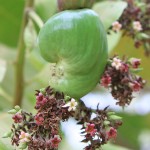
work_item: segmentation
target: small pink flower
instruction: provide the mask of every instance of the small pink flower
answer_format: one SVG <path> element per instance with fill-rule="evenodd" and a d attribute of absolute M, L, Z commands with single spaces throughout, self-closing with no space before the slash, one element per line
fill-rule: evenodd
<path fill-rule="evenodd" d="M 136 81 L 132 82 L 134 83 L 129 83 L 129 85 L 134 92 L 137 92 L 141 90 L 141 84 Z"/>
<path fill-rule="evenodd" d="M 88 123 L 87 122 L 85 131 L 92 136 L 94 136 L 97 131 L 97 129 L 95 129 L 95 124 L 92 124 Z"/>
<path fill-rule="evenodd" d="M 106 88 L 108 88 L 110 86 L 111 82 L 111 77 L 108 75 L 106 75 L 102 77 L 101 80 L 101 85 L 105 87 Z"/>
<path fill-rule="evenodd" d="M 38 107 L 42 106 L 46 104 L 47 100 L 42 93 L 39 93 L 36 97 L 37 102 L 36 103 L 37 108 Z"/>
<path fill-rule="evenodd" d="M 27 133 L 26 133 L 23 131 L 21 131 L 21 133 L 19 137 L 20 141 L 20 142 L 24 143 L 25 142 L 29 142 L 31 140 L 31 136 Z"/>
<path fill-rule="evenodd" d="M 122 25 L 117 21 L 116 21 L 112 23 L 112 30 L 118 32 L 119 32 L 122 27 Z"/>
<path fill-rule="evenodd" d="M 131 64 L 133 68 L 138 68 L 141 63 L 141 59 L 133 58 L 132 57 L 129 61 Z"/>
<path fill-rule="evenodd" d="M 12 120 L 13 119 L 15 123 L 21 123 L 23 119 L 22 115 L 20 113 L 16 113 L 16 114 L 12 116 Z"/>
<path fill-rule="evenodd" d="M 43 116 L 41 114 L 37 114 L 34 119 L 35 119 L 37 125 L 42 125 L 44 120 Z"/>
<path fill-rule="evenodd" d="M 129 68 L 130 67 L 126 64 L 122 63 L 121 68 L 120 66 L 120 71 L 123 72 L 128 72 Z"/>
<path fill-rule="evenodd" d="M 52 149 L 53 148 L 58 148 L 58 146 L 61 141 L 61 139 L 59 135 L 54 135 L 54 139 L 53 137 L 50 141 Z"/>
<path fill-rule="evenodd" d="M 63 106 L 61 107 L 65 107 L 63 108 L 68 107 L 68 111 L 75 111 L 77 104 L 78 104 L 75 99 L 72 98 L 70 102 L 69 102 Z"/>
<path fill-rule="evenodd" d="M 142 26 L 140 22 L 138 21 L 134 21 L 133 24 L 133 29 L 136 31 L 141 31 L 142 30 Z"/>
<path fill-rule="evenodd" d="M 117 69 L 115 70 L 119 70 L 122 65 L 122 64 L 121 60 L 115 57 L 114 57 L 111 65 L 113 65 L 111 66 Z"/>
<path fill-rule="evenodd" d="M 116 139 L 117 135 L 117 130 L 114 128 L 112 126 L 108 132 L 106 132 L 108 140 L 111 139 Z"/>

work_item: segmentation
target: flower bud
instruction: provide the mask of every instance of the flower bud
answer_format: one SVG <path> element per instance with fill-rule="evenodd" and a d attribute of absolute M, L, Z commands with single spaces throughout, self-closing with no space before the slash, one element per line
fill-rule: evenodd
<path fill-rule="evenodd" d="M 121 120 L 122 118 L 122 117 L 115 115 L 111 115 L 110 114 L 109 119 L 114 120 Z"/>
<path fill-rule="evenodd" d="M 105 120 L 104 123 L 105 126 L 108 126 L 110 123 L 110 121 Z"/>
<path fill-rule="evenodd" d="M 17 112 L 21 109 L 20 106 L 17 105 L 14 107 Z"/>

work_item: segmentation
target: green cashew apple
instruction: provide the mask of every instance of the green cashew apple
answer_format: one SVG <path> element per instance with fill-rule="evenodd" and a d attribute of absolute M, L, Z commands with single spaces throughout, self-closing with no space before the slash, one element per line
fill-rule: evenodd
<path fill-rule="evenodd" d="M 107 50 L 107 43 L 106 34 L 103 26 L 97 14 L 93 11 L 89 9 L 83 9 L 79 10 L 67 10 L 59 13 L 50 18 L 45 24 L 39 33 L 38 40 L 38 44 L 42 57 L 47 61 L 51 63 L 50 84 L 56 91 L 63 92 L 71 97 L 78 99 L 85 95 L 93 89 L 99 81 L 100 78 L 104 70 L 107 60 L 108 53 Z"/>

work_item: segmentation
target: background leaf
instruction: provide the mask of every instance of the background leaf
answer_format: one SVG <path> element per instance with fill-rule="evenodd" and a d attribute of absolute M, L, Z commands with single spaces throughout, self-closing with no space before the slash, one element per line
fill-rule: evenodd
<path fill-rule="evenodd" d="M 122 1 L 101 1 L 103 2 L 99 2 L 94 5 L 92 9 L 96 12 L 97 12 L 100 18 L 103 23 L 106 30 L 111 26 L 114 21 L 118 20 L 121 15 L 126 7 L 127 7 L 127 3 Z"/>
<path fill-rule="evenodd" d="M 0 0 L 0 16 L 1 20 L 0 27 L 0 43 L 3 43 L 10 46 L 15 47 L 17 44 L 21 23 L 21 21 L 23 10 L 24 4 L 24 0 L 10 0 L 8 1 L 4 0 Z"/>
<path fill-rule="evenodd" d="M 0 130 L 0 150 L 11 150 L 15 149 L 11 146 L 11 140 L 8 138 L 2 138 L 2 137 L 4 134 L 5 133 L 9 131 L 10 131 L 10 129 L 12 121 L 11 119 L 11 115 L 9 115 L 5 113 L 1 113 L 0 116 L 1 127 Z M 1 148 L 2 146 L 2 149 Z"/>
<path fill-rule="evenodd" d="M 108 51 L 110 54 L 112 50 L 113 50 L 120 40 L 122 33 L 120 32 L 116 33 L 112 31 L 110 31 L 110 34 L 107 34 L 108 46 Z"/>

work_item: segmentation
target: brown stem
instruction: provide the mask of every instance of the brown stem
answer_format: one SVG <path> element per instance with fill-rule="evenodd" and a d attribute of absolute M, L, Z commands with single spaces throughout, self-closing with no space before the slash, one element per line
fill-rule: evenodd
<path fill-rule="evenodd" d="M 87 8 L 91 8 L 95 1 L 96 0 L 57 0 L 58 6 L 58 10 L 61 11 L 71 9 L 78 9 Z"/>
<path fill-rule="evenodd" d="M 25 53 L 25 46 L 23 38 L 24 32 L 24 30 L 27 24 L 28 20 L 28 11 L 33 8 L 34 2 L 34 0 L 26 0 L 24 10 L 22 21 L 21 29 L 19 38 L 18 42 L 18 46 L 17 51 L 18 51 L 15 69 L 16 69 L 15 72 L 15 92 L 13 104 L 14 106 L 17 105 L 21 105 L 23 96 L 24 86 L 24 69 Z"/>

